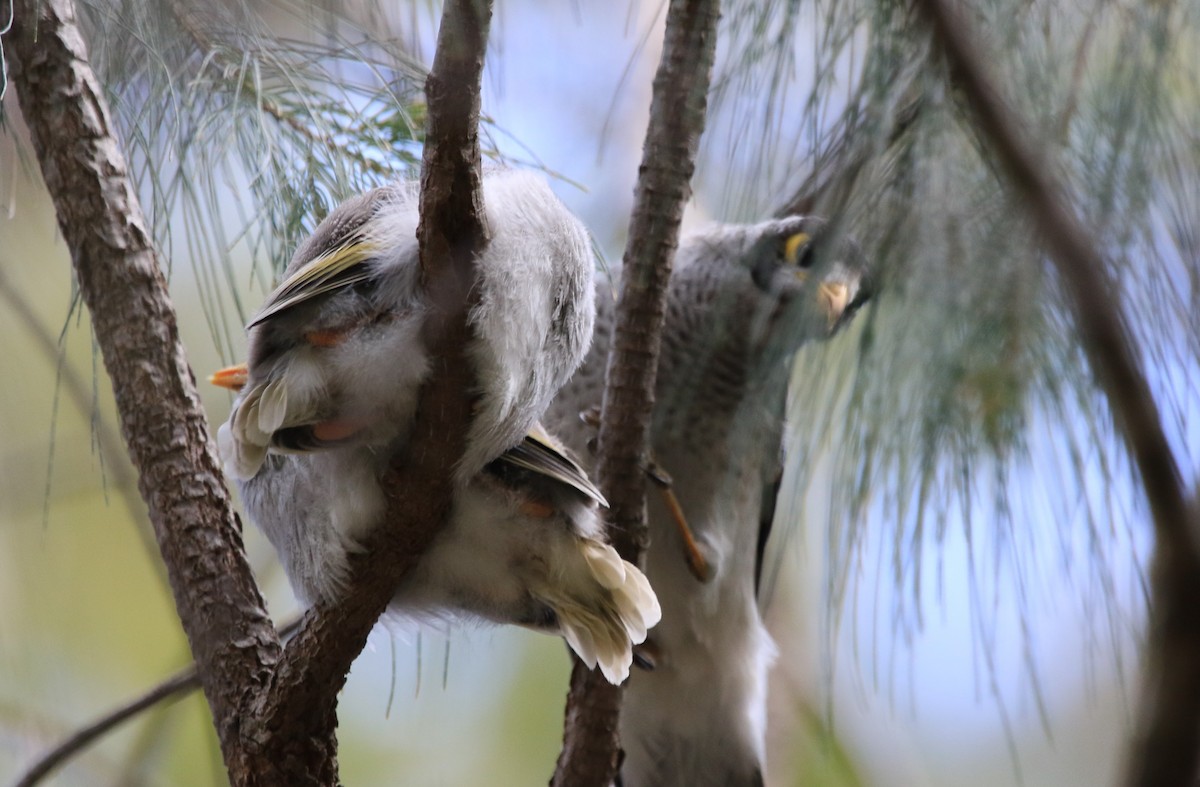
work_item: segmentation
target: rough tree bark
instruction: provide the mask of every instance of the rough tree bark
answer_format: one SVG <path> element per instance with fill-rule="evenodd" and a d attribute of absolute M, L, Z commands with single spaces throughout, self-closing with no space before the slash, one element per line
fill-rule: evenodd
<path fill-rule="evenodd" d="M 11 43 L 13 80 L 113 386 L 123 429 L 168 572 L 179 615 L 193 651 L 232 784 L 336 784 L 336 697 L 351 663 L 399 581 L 441 527 L 450 506 L 450 471 L 461 454 L 471 411 L 469 367 L 461 355 L 468 329 L 466 320 L 474 254 L 488 239 L 483 219 L 477 132 L 482 65 L 491 16 L 490 1 L 458 0 L 446 3 L 434 66 L 427 85 L 429 123 L 422 183 L 420 242 L 423 277 L 437 304 L 427 337 L 438 373 L 422 393 L 417 430 L 407 456 L 420 457 L 419 463 L 398 456 L 390 474 L 388 518 L 356 558 L 351 592 L 343 603 L 312 610 L 283 654 L 243 553 L 240 525 L 231 506 L 179 337 L 167 289 L 98 82 L 91 71 L 71 0 L 17 0 Z"/>
<path fill-rule="evenodd" d="M 87 63 L 86 49 L 70 0 L 16 0 L 10 43 L 13 83 L 67 245 L 118 404 L 123 435 L 130 452 L 168 574 L 178 613 L 199 669 L 228 768 L 244 765 L 239 726 L 244 695 L 260 689 L 281 648 L 244 556 L 240 525 L 232 508 L 180 339 L 172 304 L 110 118 L 100 85 Z"/>
<path fill-rule="evenodd" d="M 718 0 L 672 0 L 668 9 L 661 60 L 654 81 L 650 116 L 624 259 L 612 349 L 608 361 L 599 435 L 597 467 L 600 485 L 610 504 L 610 537 L 623 558 L 637 563 L 649 540 L 645 516 L 645 464 L 666 295 L 684 204 L 690 195 L 695 159 L 706 116 L 707 98 L 715 52 L 719 6 Z M 564 741 L 552 785 L 610 785 L 618 768 L 619 746 L 617 730 L 621 691 L 576 660 L 567 701 Z"/>
<path fill-rule="evenodd" d="M 1194 500 L 1190 502 L 1148 383 L 1137 358 L 1115 286 L 1105 263 L 1047 165 L 987 74 L 979 43 L 946 0 L 920 0 L 918 6 L 923 9 L 958 87 L 964 91 L 977 117 L 981 137 L 989 142 L 1011 184 L 1026 205 L 1069 296 L 1083 349 L 1103 391 L 1140 476 L 1153 518 L 1156 536 L 1151 603 L 1151 622 L 1145 655 L 1143 695 L 1126 777 L 1130 785 L 1195 785 L 1200 757 L 1200 518 Z"/>

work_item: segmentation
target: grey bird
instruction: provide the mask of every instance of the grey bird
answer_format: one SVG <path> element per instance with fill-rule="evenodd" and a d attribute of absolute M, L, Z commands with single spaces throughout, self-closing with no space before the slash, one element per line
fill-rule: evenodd
<path fill-rule="evenodd" d="M 593 327 L 592 254 L 587 232 L 538 175 L 500 169 L 484 174 L 483 189 L 490 239 L 476 260 L 477 301 L 468 314 L 473 339 L 465 351 L 479 388 L 464 455 L 455 468 L 456 493 L 449 522 L 397 592 L 389 611 L 411 617 L 455 614 L 561 633 L 578 655 L 617 684 L 627 677 L 633 648 L 659 619 L 659 605 L 643 574 L 606 544 L 597 508 L 604 499 L 565 450 L 536 423 L 552 397 L 585 356 Z M 240 392 L 217 439 L 229 475 L 238 485 L 246 511 L 273 544 L 297 596 L 306 605 L 335 599 L 346 590 L 350 555 L 387 509 L 380 477 L 411 435 L 420 388 L 434 369 L 421 336 L 429 309 L 420 279 L 417 242 L 419 184 L 408 181 L 374 190 L 338 206 L 297 250 L 279 285 L 249 324 L 249 363 L 218 372 L 212 381 Z"/>
<path fill-rule="evenodd" d="M 857 246 L 818 218 L 792 217 L 750 225 L 718 225 L 681 239 L 669 288 L 651 431 L 652 475 L 670 486 L 670 496 L 648 495 L 651 538 L 645 570 L 662 604 L 662 620 L 640 651 L 646 671 L 635 671 L 626 690 L 619 725 L 624 757 L 618 782 L 625 787 L 761 786 L 764 762 L 767 672 L 776 654 L 756 600 L 758 576 L 770 518 L 771 490 L 779 476 L 786 392 L 793 354 L 805 341 L 826 339 L 844 325 L 867 296 L 866 263 Z M 544 420 L 583 458 L 593 444 L 594 430 L 579 415 L 599 407 L 613 324 L 613 283 L 598 281 L 596 336 L 587 360 L 554 401 Z"/>

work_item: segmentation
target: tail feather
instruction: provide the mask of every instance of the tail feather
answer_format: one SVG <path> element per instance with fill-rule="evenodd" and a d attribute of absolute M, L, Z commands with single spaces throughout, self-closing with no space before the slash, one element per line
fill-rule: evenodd
<path fill-rule="evenodd" d="M 594 577 L 604 588 L 611 589 L 619 588 L 626 582 L 628 573 L 626 569 L 627 563 L 609 546 L 595 542 L 584 542 L 581 546 L 581 551 Z"/>
<path fill-rule="evenodd" d="M 217 434 L 219 452 L 225 464 L 225 472 L 233 477 L 243 480 L 251 479 L 258 471 L 266 457 L 269 436 L 258 432 L 253 426 L 252 422 L 257 420 L 257 403 L 248 401 L 243 403 L 232 412 L 229 420 L 220 427 Z"/>
<path fill-rule="evenodd" d="M 577 539 L 587 577 L 581 583 L 558 582 L 536 594 L 555 611 L 564 637 L 572 649 L 589 668 L 598 667 L 608 681 L 617 686 L 628 677 L 632 659 L 632 646 L 644 642 L 648 630 L 662 618 L 660 605 L 646 578 L 637 567 L 621 559 L 612 546 L 588 539 Z"/>
<path fill-rule="evenodd" d="M 634 567 L 628 574 L 628 581 L 619 588 L 613 590 L 619 613 L 631 632 L 634 643 L 639 644 L 645 640 L 648 630 L 658 623 L 662 616 L 661 606 L 645 575 Z"/>
<path fill-rule="evenodd" d="M 264 435 L 269 435 L 280 429 L 284 425 L 288 412 L 287 383 L 281 378 L 269 382 L 262 388 L 258 403 L 258 430 Z"/>
<path fill-rule="evenodd" d="M 585 608 L 560 604 L 556 611 L 563 635 L 568 644 L 577 655 L 591 670 L 597 666 L 599 660 L 596 643 L 589 622 L 595 622 L 586 620 L 589 616 Z"/>
<path fill-rule="evenodd" d="M 245 392 L 240 401 L 236 402 L 228 420 L 218 431 L 218 446 L 228 474 L 239 479 L 248 480 L 256 474 L 265 460 L 272 433 L 284 419 L 287 403 L 287 391 L 282 381 L 275 381 L 265 385 L 259 385 Z"/>

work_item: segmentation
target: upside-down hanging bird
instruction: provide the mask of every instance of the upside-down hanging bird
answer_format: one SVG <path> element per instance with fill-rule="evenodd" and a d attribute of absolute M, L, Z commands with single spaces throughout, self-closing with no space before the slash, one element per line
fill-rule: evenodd
<path fill-rule="evenodd" d="M 670 281 L 656 385 L 648 474 L 669 485 L 667 495 L 648 494 L 650 540 L 645 571 L 662 604 L 662 620 L 639 651 L 646 669 L 633 671 L 619 718 L 624 758 L 619 777 L 622 787 L 761 786 L 765 744 L 767 672 L 776 651 L 763 623 L 756 597 L 756 580 L 765 541 L 763 496 L 779 476 L 787 383 L 794 353 L 806 341 L 828 338 L 849 319 L 868 294 L 865 260 L 856 245 L 819 218 L 791 217 L 750 225 L 716 225 L 681 239 Z M 600 407 L 613 324 L 615 282 L 598 281 L 596 336 L 587 360 L 556 398 L 544 420 L 586 461 L 594 441 L 594 420 L 579 417 Z"/>

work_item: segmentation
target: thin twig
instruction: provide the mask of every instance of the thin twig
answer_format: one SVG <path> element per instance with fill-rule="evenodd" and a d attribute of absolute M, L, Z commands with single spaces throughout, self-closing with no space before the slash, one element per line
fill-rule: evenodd
<path fill-rule="evenodd" d="M 96 434 L 96 442 L 104 467 L 112 468 L 112 483 L 145 550 L 150 564 L 166 590 L 167 584 L 165 573 L 152 532 L 148 525 L 144 504 L 136 493 L 136 479 L 128 467 L 126 455 L 121 452 L 122 441 L 107 419 L 98 414 L 92 421 Z M 43 356 L 56 366 L 61 350 L 51 330 L 32 308 L 0 266 L 0 299 L 5 302 L 10 313 L 26 326 Z M 90 418 L 95 405 L 91 389 L 71 365 L 63 363 L 60 378 L 69 398 L 81 415 Z"/>
<path fill-rule="evenodd" d="M 1034 147 L 1023 122 L 1004 101 L 986 71 L 981 47 L 957 12 L 944 0 L 919 0 L 959 87 L 965 92 L 975 112 L 982 137 L 989 142 L 1011 184 L 1026 205 L 1069 295 L 1083 348 L 1105 394 L 1142 481 L 1153 519 L 1156 537 L 1150 625 L 1140 717 L 1126 777 L 1130 785 L 1194 785 L 1200 753 L 1200 554 L 1197 548 L 1197 515 L 1189 500 L 1148 383 L 1140 365 L 1108 267 L 1083 226 L 1050 165 Z"/>
<path fill-rule="evenodd" d="M 102 736 L 130 718 L 168 699 L 176 700 L 201 686 L 195 663 L 154 687 L 142 695 L 108 712 L 94 722 L 78 730 L 43 755 L 28 767 L 15 783 L 13 787 L 31 787 L 45 778 L 54 770 Z"/>
<path fill-rule="evenodd" d="M 200 682 L 195 662 L 138 696 L 105 713 L 93 722 L 79 729 L 45 753 L 29 766 L 15 783 L 13 787 L 32 787 L 69 759 L 127 720 L 161 703 L 180 699 L 186 694 L 200 688 Z M 299 618 L 279 627 L 278 633 L 281 639 L 286 639 L 293 635 L 299 626 Z"/>
<path fill-rule="evenodd" d="M 122 428 L 167 570 L 179 617 L 197 662 L 227 766 L 245 765 L 246 747 L 240 732 L 243 702 L 279 652 L 279 644 L 245 556 L 240 528 L 227 491 L 180 337 L 166 281 L 113 127 L 104 91 L 90 66 L 84 38 L 71 0 L 19 0 L 10 37 L 14 85 L 46 185 L 54 202 L 59 223 L 113 388 Z"/>
<path fill-rule="evenodd" d="M 654 81 L 651 110 L 625 256 L 612 347 L 608 361 L 598 444 L 598 476 L 609 503 L 613 544 L 625 559 L 637 563 L 649 540 L 645 516 L 645 466 L 667 289 L 684 205 L 690 195 L 697 148 L 704 127 L 719 18 L 718 0 L 672 0 L 668 8 L 662 57 Z M 610 785 L 618 767 L 617 723 L 622 692 L 576 661 L 567 703 L 564 741 L 552 785 Z"/>

